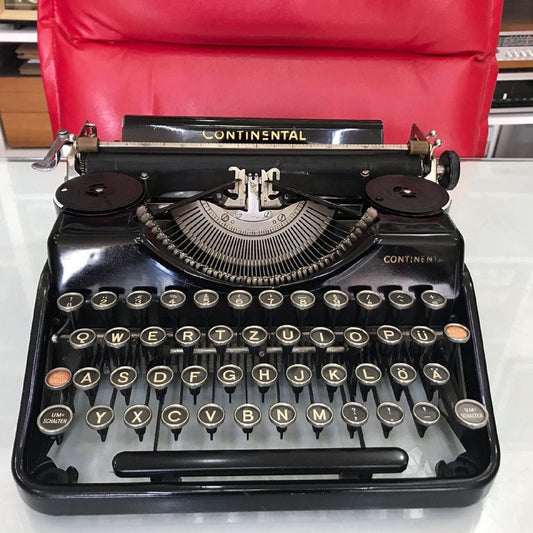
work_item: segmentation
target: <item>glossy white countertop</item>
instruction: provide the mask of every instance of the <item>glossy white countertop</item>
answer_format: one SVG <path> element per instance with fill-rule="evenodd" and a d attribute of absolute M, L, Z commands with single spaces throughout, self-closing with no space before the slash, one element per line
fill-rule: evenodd
<path fill-rule="evenodd" d="M 28 162 L 0 160 L 0 222 L 4 228 L 0 235 L 0 358 L 2 362 L 0 373 L 0 422 L 0 530 L 5 532 L 32 531 L 120 532 L 138 528 L 144 532 L 159 531 L 226 531 L 234 533 L 259 533 L 273 530 L 303 532 L 322 530 L 340 532 L 344 531 L 445 532 L 510 532 L 531 530 L 531 505 L 533 494 L 533 423 L 529 414 L 533 387 L 533 344 L 530 340 L 533 328 L 533 161 L 463 161 L 461 183 L 451 194 L 453 200 L 451 215 L 466 240 L 466 263 L 472 274 L 476 290 L 502 455 L 501 467 L 489 495 L 481 502 L 468 508 L 444 509 L 268 512 L 199 514 L 55 517 L 40 514 L 27 507 L 20 498 L 11 474 L 10 461 L 19 405 L 36 286 L 46 255 L 46 239 L 56 217 L 51 196 L 61 181 L 62 171 L 39 173 L 31 170 Z"/>

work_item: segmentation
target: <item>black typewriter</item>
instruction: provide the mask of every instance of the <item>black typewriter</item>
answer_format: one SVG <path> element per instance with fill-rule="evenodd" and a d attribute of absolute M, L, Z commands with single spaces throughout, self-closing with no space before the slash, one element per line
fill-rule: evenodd
<path fill-rule="evenodd" d="M 380 121 L 282 121 L 125 117 L 122 142 L 99 142 L 95 126 L 87 123 L 77 137 L 61 130 L 46 159 L 33 165 L 46 170 L 66 156 L 66 179 L 54 195 L 58 216 L 48 241 L 48 260 L 39 283 L 12 466 L 22 497 L 30 506 L 45 513 L 64 514 L 291 509 L 466 506 L 480 499 L 488 490 L 499 466 L 499 449 L 472 281 L 463 263 L 464 241 L 447 213 L 450 202 L 448 192 L 459 180 L 459 160 L 453 151 L 432 154 L 440 141 L 414 127 L 406 144 L 384 145 Z"/>

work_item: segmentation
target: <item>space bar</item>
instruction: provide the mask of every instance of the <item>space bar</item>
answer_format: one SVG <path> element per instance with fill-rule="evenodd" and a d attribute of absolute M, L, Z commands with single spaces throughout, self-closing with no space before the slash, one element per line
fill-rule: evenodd
<path fill-rule="evenodd" d="M 261 450 L 171 451 L 126 451 L 118 453 L 113 460 L 113 470 L 118 477 L 134 477 L 172 476 L 181 477 L 191 476 L 264 475 L 307 474 L 360 474 L 399 473 L 404 471 L 408 463 L 408 454 L 401 448 L 390 447 L 372 448 L 295 449 Z"/>

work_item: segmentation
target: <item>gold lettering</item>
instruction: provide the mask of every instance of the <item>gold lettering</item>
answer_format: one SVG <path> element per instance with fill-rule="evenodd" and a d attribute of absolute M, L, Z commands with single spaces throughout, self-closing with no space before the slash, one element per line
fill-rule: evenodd
<path fill-rule="evenodd" d="M 213 135 L 208 135 L 205 130 L 203 132 L 202 130 L 202 135 L 205 139 L 209 140 L 213 139 Z"/>

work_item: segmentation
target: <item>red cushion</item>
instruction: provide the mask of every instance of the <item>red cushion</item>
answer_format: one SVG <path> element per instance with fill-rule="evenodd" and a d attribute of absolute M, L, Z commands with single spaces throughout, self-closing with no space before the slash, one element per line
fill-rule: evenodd
<path fill-rule="evenodd" d="M 501 0 L 404 0 L 400 1 L 380 0 L 266 0 L 257 1 L 229 0 L 195 0 L 191 2 L 160 0 L 92 0 L 88 2 L 45 1 L 40 4 L 41 18 L 53 16 L 62 31 L 74 40 L 127 41 L 141 41 L 165 43 L 228 45 L 341 47 L 369 50 L 409 51 L 427 54 L 445 54 L 466 53 L 484 55 L 493 52 L 496 46 L 501 8 Z"/>
<path fill-rule="evenodd" d="M 461 9 L 455 8 L 445 17 L 441 7 L 459 4 L 471 15 L 468 6 L 477 2 L 443 1 L 437 10 L 432 3 L 412 1 L 398 4 L 420 7 L 419 26 L 400 18 L 399 9 L 387 1 L 387 7 L 362 9 L 371 2 L 330 2 L 322 14 L 318 7 L 327 3 L 267 2 L 273 13 L 248 2 L 190 3 L 153 1 L 142 6 L 138 0 L 92 1 L 90 11 L 86 4 L 39 0 L 39 38 L 43 76 L 53 127 L 77 131 L 86 119 L 97 123 L 100 139 L 119 139 L 123 114 L 297 118 L 383 119 L 386 142 L 406 142 L 413 120 L 425 131 L 434 128 L 445 141 L 445 148 L 457 150 L 462 156 L 483 156 L 487 130 L 487 117 L 498 67 L 493 56 L 500 2 L 494 2 L 476 19 L 468 21 L 465 16 L 450 21 Z M 263 47 L 175 44 L 206 41 L 212 43 L 267 44 Z M 322 48 L 278 46 L 280 39 L 283 44 L 318 45 Z M 451 30 L 455 23 L 459 29 L 455 41 Z M 354 15 L 360 10 L 366 17 Z M 344 12 L 335 11 L 342 4 Z"/>

